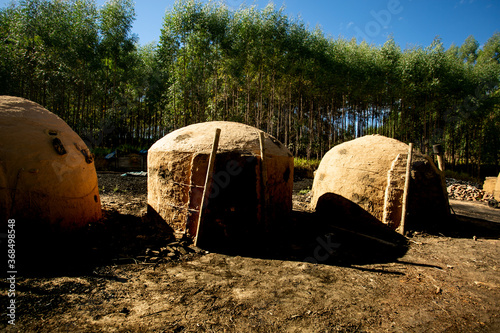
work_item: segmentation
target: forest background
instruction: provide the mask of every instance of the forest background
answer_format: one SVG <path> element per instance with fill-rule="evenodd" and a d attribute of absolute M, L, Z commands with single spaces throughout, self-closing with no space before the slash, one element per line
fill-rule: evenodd
<path fill-rule="evenodd" d="M 283 9 L 270 5 L 261 10 L 254 7 L 229 8 L 221 3 L 203 3 L 197 0 L 178 0 L 171 11 L 166 12 L 159 43 L 139 46 L 137 37 L 131 33 L 135 14 L 132 0 L 113 0 L 100 7 L 92 0 L 28 0 L 0 9 L 0 95 L 20 96 L 39 103 L 65 120 L 87 143 L 95 153 L 117 149 L 146 149 L 157 140 L 173 130 L 193 123 L 216 120 L 236 121 L 257 127 L 278 138 L 297 156 L 319 159 L 334 145 L 368 134 L 382 134 L 414 145 L 424 153 L 431 154 L 434 143 L 443 145 L 447 167 L 478 177 L 497 175 L 500 169 L 500 32 L 496 33 L 481 47 L 472 35 L 461 45 L 452 45 L 446 50 L 438 36 L 430 45 L 401 49 L 390 36 L 382 47 L 358 41 L 327 37 L 320 29 L 311 30 L 299 19 L 285 15 Z"/>

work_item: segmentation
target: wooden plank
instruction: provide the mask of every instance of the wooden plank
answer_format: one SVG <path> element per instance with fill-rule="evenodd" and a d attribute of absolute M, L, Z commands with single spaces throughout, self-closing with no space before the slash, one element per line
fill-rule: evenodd
<path fill-rule="evenodd" d="M 265 155 L 265 132 L 259 132 L 259 136 L 261 164 L 261 180 L 262 188 L 261 211 L 261 216 L 263 224 L 267 229 L 267 211 L 269 203 L 268 204 L 269 200 L 267 188 L 267 169 Z"/>
<path fill-rule="evenodd" d="M 205 204 L 209 195 L 213 177 L 215 161 L 221 130 L 220 128 L 216 128 L 215 135 L 208 165 L 205 182 L 203 194 L 201 201 L 199 214 L 196 234 L 194 243 L 197 247 L 199 242 L 200 237 L 200 233 L 202 233 L 202 227 L 201 227 L 203 219 L 203 213 Z"/>
<path fill-rule="evenodd" d="M 411 142 L 409 145 L 409 149 L 406 168 L 406 175 L 404 191 L 403 195 L 402 210 L 401 221 L 399 229 L 398 227 L 398 232 L 402 234 L 403 236 L 405 233 L 405 227 L 407 211 L 407 210 L 409 187 L 411 176 L 412 151 L 413 145 Z"/>
<path fill-rule="evenodd" d="M 444 172 L 445 171 L 445 167 L 444 160 L 442 155 L 437 155 L 438 165 L 439 170 Z"/>

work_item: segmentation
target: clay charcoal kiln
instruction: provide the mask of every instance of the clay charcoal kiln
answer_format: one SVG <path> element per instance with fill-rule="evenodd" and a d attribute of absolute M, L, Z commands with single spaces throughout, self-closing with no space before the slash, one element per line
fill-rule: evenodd
<path fill-rule="evenodd" d="M 13 219 L 22 221 L 27 224 L 50 225 L 50 230 L 65 231 L 73 231 L 101 218 L 101 207 L 97 182 L 97 177 L 92 155 L 83 141 L 63 120 L 38 104 L 22 98 L 4 96 L 0 96 L 0 218 L 4 221 Z"/>
<path fill-rule="evenodd" d="M 220 138 L 214 160 L 214 168 L 202 212 L 203 243 L 237 243 L 254 235 L 273 230 L 279 221 L 288 218 L 292 208 L 293 166 L 293 157 L 287 148 L 274 138 L 253 127 L 233 122 L 206 122 L 192 125 L 179 129 L 167 135 L 155 143 L 148 152 L 148 215 L 155 216 L 165 222 L 176 231 L 184 232 L 192 237 L 196 236 L 205 182 L 216 130 L 220 128 Z M 263 134 L 264 160 L 261 159 L 261 136 Z"/>
<path fill-rule="evenodd" d="M 377 219 L 395 230 L 400 226 L 402 211 L 402 205 L 406 176 L 406 168 L 409 146 L 397 140 L 378 135 L 368 135 L 336 146 L 326 153 L 321 162 L 315 176 L 312 191 L 312 203 L 313 209 L 317 205 L 319 198 L 326 193 L 332 193 L 338 196 L 340 202 L 350 202 L 358 205 Z M 413 156 L 411 164 L 411 175 L 407 200 L 407 222 L 410 227 L 427 222 L 441 220 L 449 216 L 449 205 L 443 177 L 430 158 L 413 150 Z"/>

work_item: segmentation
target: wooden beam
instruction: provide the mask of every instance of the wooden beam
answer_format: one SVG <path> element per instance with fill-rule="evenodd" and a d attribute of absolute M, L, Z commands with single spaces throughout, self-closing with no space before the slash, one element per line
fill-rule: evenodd
<path fill-rule="evenodd" d="M 198 221 L 196 234 L 194 244 L 196 246 L 198 246 L 200 235 L 202 232 L 201 224 L 202 226 L 204 207 L 206 202 L 207 202 L 213 178 L 214 169 L 216 153 L 217 153 L 218 146 L 221 130 L 220 128 L 216 128 L 215 135 L 209 160 L 206 176 L 202 199 L 201 200 Z"/>

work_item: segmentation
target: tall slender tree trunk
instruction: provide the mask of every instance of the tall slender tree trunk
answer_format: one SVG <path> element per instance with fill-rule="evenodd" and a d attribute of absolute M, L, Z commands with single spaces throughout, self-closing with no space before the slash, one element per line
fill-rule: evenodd
<path fill-rule="evenodd" d="M 314 114 L 314 97 L 311 101 L 311 103 L 309 115 L 309 132 L 308 130 L 309 140 L 307 150 L 307 160 L 310 160 L 312 151 L 313 138 L 314 134 L 313 128 Z"/>

